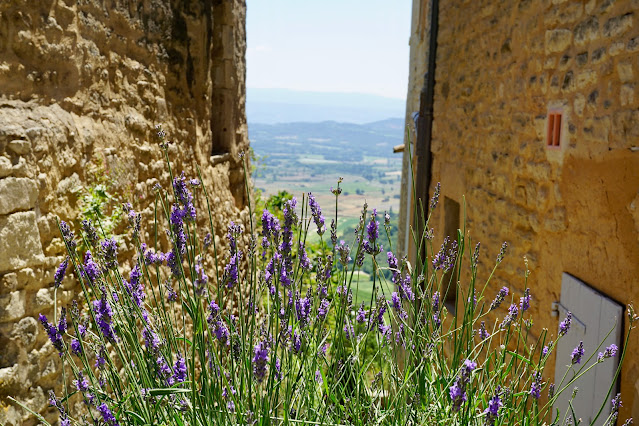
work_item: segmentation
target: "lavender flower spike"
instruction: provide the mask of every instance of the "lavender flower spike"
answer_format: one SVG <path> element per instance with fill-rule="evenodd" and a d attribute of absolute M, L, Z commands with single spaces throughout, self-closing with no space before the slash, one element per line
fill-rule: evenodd
<path fill-rule="evenodd" d="M 65 275 L 69 260 L 69 257 L 67 256 L 64 261 L 60 264 L 54 276 L 54 282 L 55 288 L 59 288 Z"/>
<path fill-rule="evenodd" d="M 573 364 L 579 364 L 584 354 L 584 352 L 583 341 L 581 341 L 578 346 L 574 349 L 571 355 L 572 363 Z"/>
<path fill-rule="evenodd" d="M 324 227 L 325 219 L 322 214 L 321 209 L 314 196 L 309 191 L 308 196 L 308 202 L 311 212 L 313 219 L 317 227 L 317 233 L 321 236 L 325 231 L 325 225 Z"/>
<path fill-rule="evenodd" d="M 562 336 L 566 334 L 569 330 L 571 325 L 572 313 L 568 312 L 565 319 L 560 323 L 559 328 L 559 336 Z"/>
<path fill-rule="evenodd" d="M 600 352 L 598 355 L 597 361 L 600 362 L 604 360 L 605 358 L 609 358 L 614 356 L 618 353 L 618 349 L 617 345 L 613 344 L 609 345 L 603 353 Z"/>

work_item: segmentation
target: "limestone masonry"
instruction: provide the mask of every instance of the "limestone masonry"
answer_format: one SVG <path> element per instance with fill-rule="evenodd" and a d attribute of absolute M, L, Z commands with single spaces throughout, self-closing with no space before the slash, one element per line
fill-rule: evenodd
<path fill-rule="evenodd" d="M 465 202 L 468 231 L 475 242 L 481 241 L 480 282 L 485 282 L 503 241 L 509 241 L 508 253 L 487 290 L 486 297 L 491 299 L 502 285 L 511 285 L 517 302 L 524 289 L 524 255 L 532 272 L 528 283 L 532 292 L 533 335 L 538 337 L 544 327 L 556 337 L 559 317 L 551 316 L 552 302 L 562 300 L 562 273 L 570 274 L 625 308 L 631 302 L 639 305 L 639 0 L 557 0 L 537 1 L 441 0 L 439 6 L 432 140 L 431 195 L 437 182 L 441 182 L 442 194 L 431 224 L 439 235 L 449 227 L 442 214 L 462 215 Z M 411 113 L 420 109 L 420 97 L 427 65 L 431 0 L 413 0 L 410 73 L 406 123 L 412 125 Z M 639 418 L 639 333 L 634 333 L 621 374 L 620 390 L 624 404 L 620 416 L 620 423 L 630 416 Z M 403 230 L 408 223 L 408 154 L 404 151 Z M 556 131 L 548 117 L 555 111 L 561 114 L 559 146 L 547 147 L 548 137 Z M 545 381 L 553 382 L 554 365 L 547 366 Z M 556 359 L 557 368 L 565 369 L 566 359 Z M 441 239 L 433 243 L 438 249 Z"/>
<path fill-rule="evenodd" d="M 69 222 L 77 233 L 83 196 L 92 183 L 103 181 L 119 201 L 130 201 L 143 215 L 143 229 L 152 229 L 154 194 L 152 187 L 156 182 L 169 189 L 169 176 L 156 140 L 154 126 L 160 122 L 174 144 L 170 148 L 174 172 L 195 177 L 195 164 L 200 165 L 211 199 L 219 247 L 224 248 L 227 221 L 246 223 L 247 215 L 243 173 L 237 154 L 249 148 L 245 115 L 245 1 L 241 0 L 210 1 L 168 0 L 12 0 L 0 1 L 0 425 L 36 424 L 25 411 L 5 400 L 11 394 L 52 422 L 57 416 L 47 403 L 47 391 L 61 385 L 60 360 L 37 319 L 38 314 L 53 315 L 53 275 L 66 250 L 59 236 L 56 218 Z M 78 293 L 73 275 L 69 271 L 57 296 L 58 308 L 69 303 Z M 122 259 L 134 253 L 126 236 L 120 249 Z M 123 223 L 114 232 L 128 234 Z"/>

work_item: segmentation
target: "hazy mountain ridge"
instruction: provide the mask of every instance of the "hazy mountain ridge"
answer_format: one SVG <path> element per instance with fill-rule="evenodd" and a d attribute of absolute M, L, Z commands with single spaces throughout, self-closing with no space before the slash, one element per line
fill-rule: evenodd
<path fill-rule="evenodd" d="M 274 124 L 249 123 L 249 135 L 251 145 L 258 155 L 265 155 L 300 154 L 313 156 L 322 155 L 327 161 L 339 153 L 339 160 L 345 162 L 354 162 L 361 161 L 364 155 L 385 157 L 392 155 L 392 146 L 402 143 L 404 131 L 404 120 L 399 118 L 391 118 L 365 124 L 343 123 L 332 121 L 326 121 L 317 123 L 301 122 Z"/>
<path fill-rule="evenodd" d="M 247 118 L 250 123 L 263 123 L 268 124 L 298 122 L 314 122 L 333 121 L 363 124 L 385 119 L 389 117 L 400 117 L 404 115 L 405 107 L 405 100 L 368 94 L 354 93 L 331 93 L 299 91 L 283 89 L 262 89 L 248 88 L 246 104 Z"/>

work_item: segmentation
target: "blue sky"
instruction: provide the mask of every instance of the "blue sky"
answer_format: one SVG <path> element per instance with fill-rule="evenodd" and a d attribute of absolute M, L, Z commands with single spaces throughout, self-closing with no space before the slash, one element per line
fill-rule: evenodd
<path fill-rule="evenodd" d="M 406 98 L 408 72 L 411 0 L 247 0 L 247 87 L 252 88 L 283 88 L 297 90 L 327 92 L 353 92 L 373 94 L 402 99 Z"/>

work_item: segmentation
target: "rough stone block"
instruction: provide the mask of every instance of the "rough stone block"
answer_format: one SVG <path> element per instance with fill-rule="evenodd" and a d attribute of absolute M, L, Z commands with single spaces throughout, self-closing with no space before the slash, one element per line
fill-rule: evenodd
<path fill-rule="evenodd" d="M 35 207 L 38 194 L 38 189 L 35 181 L 27 178 L 22 178 L 8 177 L 4 179 L 0 179 L 0 215 L 2 215 L 22 210 L 29 210 Z"/>
<path fill-rule="evenodd" d="M 8 149 L 19 155 L 25 155 L 29 153 L 31 149 L 31 142 L 26 140 L 14 140 L 8 143 Z"/>
<path fill-rule="evenodd" d="M 611 44 L 608 50 L 609 55 L 614 57 L 622 53 L 625 49 L 625 43 L 622 41 L 618 41 Z"/>
<path fill-rule="evenodd" d="M 15 323 L 11 334 L 13 338 L 19 339 L 24 345 L 27 351 L 31 350 L 37 339 L 40 327 L 38 322 L 35 318 L 31 317 L 25 317 L 20 320 L 16 325 Z"/>
<path fill-rule="evenodd" d="M 28 266 L 41 264 L 44 260 L 38 229 L 35 217 L 35 211 L 14 213 L 8 216 L 0 217 L 0 271 L 9 271 L 24 268 Z"/>
<path fill-rule="evenodd" d="M 599 22 L 596 16 L 592 16 L 587 19 L 576 26 L 574 32 L 574 39 L 577 44 L 582 44 L 588 42 L 586 41 L 594 40 L 598 37 L 599 27 Z"/>
<path fill-rule="evenodd" d="M 44 310 L 49 308 L 53 306 L 54 302 L 53 295 L 53 289 L 41 288 L 36 294 L 34 299 L 35 305 L 38 309 Z"/>
<path fill-rule="evenodd" d="M 618 16 L 610 19 L 604 24 L 603 31 L 603 35 L 607 37 L 615 37 L 621 35 L 633 26 L 633 12 L 624 15 Z"/>
<path fill-rule="evenodd" d="M 581 89 L 597 82 L 597 73 L 592 70 L 585 70 L 578 73 L 576 77 L 576 86 Z"/>
<path fill-rule="evenodd" d="M 573 35 L 571 31 L 567 29 L 556 29 L 554 30 L 547 30 L 545 34 L 545 50 L 547 54 L 551 53 L 562 52 L 572 44 Z"/>
<path fill-rule="evenodd" d="M 0 177 L 4 177 L 10 175 L 12 170 L 12 165 L 10 159 L 6 157 L 2 156 L 0 156 Z"/>
<path fill-rule="evenodd" d="M 0 298 L 0 321 L 4 321 L 4 322 L 17 320 L 25 315 L 25 295 L 24 291 L 14 291 L 1 297 Z"/>
<path fill-rule="evenodd" d="M 634 104 L 634 100 L 635 84 L 623 84 L 620 89 L 620 102 L 622 106 L 626 106 Z"/>
<path fill-rule="evenodd" d="M 628 61 L 624 61 L 617 64 L 617 71 L 620 81 L 626 83 L 632 81 L 634 76 L 633 70 L 632 63 Z"/>
<path fill-rule="evenodd" d="M 1 282 L 0 291 L 1 292 L 5 292 L 1 290 L 14 290 L 17 288 L 18 284 L 17 274 L 15 273 L 9 273 L 4 275 L 0 281 Z"/>

